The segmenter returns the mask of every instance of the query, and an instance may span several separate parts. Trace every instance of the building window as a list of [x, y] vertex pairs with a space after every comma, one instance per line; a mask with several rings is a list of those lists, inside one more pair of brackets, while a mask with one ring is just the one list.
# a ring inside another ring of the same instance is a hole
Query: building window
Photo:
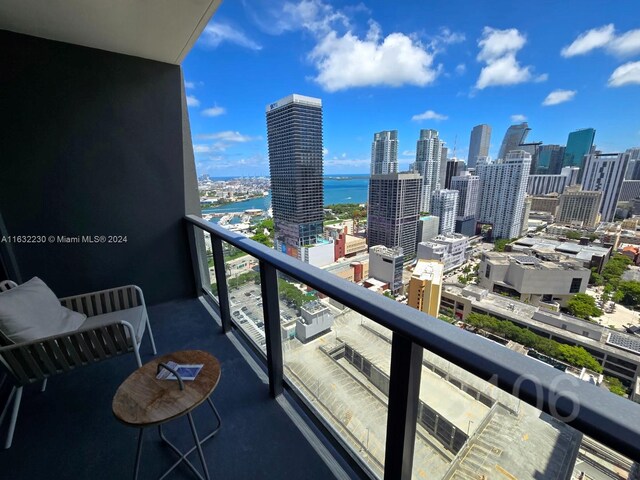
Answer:
[[582, 279], [580, 278], [573, 278], [571, 284], [569, 293], [576, 293], [580, 292], [581, 282], [582, 284]]
[[489, 264], [486, 265], [485, 274], [485, 278], [489, 278], [490, 276], [491, 269], [491, 265]]

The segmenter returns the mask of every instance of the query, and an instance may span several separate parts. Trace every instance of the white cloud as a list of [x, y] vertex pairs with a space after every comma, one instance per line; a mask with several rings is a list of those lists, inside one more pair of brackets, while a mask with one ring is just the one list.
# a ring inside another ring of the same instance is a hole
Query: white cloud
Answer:
[[632, 30], [616, 35], [614, 24], [609, 24], [601, 27], [592, 29], [582, 33], [569, 45], [565, 47], [561, 50], [561, 55], [566, 58], [579, 55], [583, 55], [588, 53], [595, 49], [604, 48], [608, 53], [622, 57], [633, 55], [640, 52], [640, 29]]
[[548, 78], [547, 74], [534, 75], [532, 66], [522, 67], [516, 57], [517, 52], [526, 45], [526, 37], [514, 28], [503, 30], [494, 29], [490, 27], [484, 27], [482, 36], [477, 43], [480, 49], [476, 59], [487, 64], [481, 71], [475, 87], [480, 90], [490, 86], [511, 85], [533, 81], [544, 81]]
[[593, 49], [602, 47], [608, 44], [614, 37], [615, 28], [613, 24], [609, 24], [601, 27], [592, 29], [581, 34], [569, 45], [564, 47], [561, 51], [561, 55], [566, 58], [587, 53]]
[[514, 55], [526, 44], [526, 37], [520, 33], [517, 29], [513, 28], [505, 30], [500, 30], [485, 26], [483, 30], [482, 38], [478, 41], [478, 45], [481, 49], [476, 60], [487, 62], [497, 60], [507, 55]]
[[356, 13], [370, 15], [369, 10], [362, 5], [337, 9], [321, 0], [286, 1], [282, 3], [262, 0], [257, 9], [253, 3], [245, 2], [246, 9], [260, 28], [268, 33], [276, 35], [289, 31], [302, 30], [309, 32], [315, 40], [315, 45], [306, 57], [318, 72], [311, 78], [325, 90], [332, 92], [356, 87], [375, 86], [386, 86], [397, 87], [405, 85], [425, 86], [431, 84], [441, 72], [442, 66], [434, 64], [434, 57], [444, 46], [464, 41], [464, 35], [442, 27], [435, 36], [421, 35], [426, 41], [421, 41], [417, 33], [392, 32], [383, 36], [379, 25], [370, 18], [367, 34], [358, 34], [358, 29], [350, 24], [349, 15]]
[[208, 134], [200, 134], [195, 137], [199, 139], [210, 140], [218, 140], [226, 142], [239, 143], [243, 143], [262, 139], [260, 136], [253, 137], [248, 135], [244, 135], [237, 131], [232, 131], [224, 131]]
[[327, 156], [329, 154], [329, 150], [327, 148], [323, 148], [323, 156]]
[[191, 107], [196, 107], [200, 105], [200, 101], [194, 96], [193, 95], [189, 95], [186, 97], [187, 103], [187, 105]]
[[212, 150], [211, 146], [203, 144], [193, 144], [193, 147], [194, 153], [208, 153], [212, 151]]
[[527, 120], [527, 118], [525, 115], [521, 114], [514, 114], [510, 116], [512, 123], [519, 123], [523, 122]]
[[230, 25], [222, 23], [215, 20], [204, 29], [197, 43], [214, 49], [224, 42], [235, 44], [248, 49], [257, 51], [262, 49], [262, 46], [247, 36], [242, 30], [235, 28]]
[[201, 113], [202, 115], [210, 117], [214, 117], [222, 115], [226, 113], [226, 109], [223, 107], [215, 106], [210, 108], [204, 109]]
[[195, 88], [195, 82], [189, 81], [185, 81], [185, 83], [184, 84], [186, 89], [191, 89]]
[[416, 151], [414, 150], [405, 150], [402, 152], [402, 156], [414, 156], [416, 155]]
[[444, 120], [448, 119], [448, 116], [441, 114], [437, 113], [432, 110], [428, 110], [420, 114], [413, 115], [412, 118], [413, 121], [432, 120], [441, 121], [439, 120]]
[[547, 96], [542, 103], [543, 106], [550, 106], [555, 105], [566, 102], [572, 100], [575, 96], [577, 92], [576, 90], [570, 90], [556, 89], [547, 95]]
[[326, 90], [331, 92], [356, 87], [383, 85], [397, 87], [407, 84], [411, 85], [424, 86], [433, 82], [439, 73], [438, 69], [433, 67], [434, 55], [426, 50], [419, 42], [402, 33], [392, 33], [382, 39], [379, 25], [370, 21], [370, 28], [365, 38], [361, 39], [350, 32], [340, 35], [335, 31], [331, 31], [323, 37], [308, 56], [318, 70], [318, 75], [313, 79]]
[[635, 84], [640, 84], [640, 60], [635, 62], [629, 62], [622, 65], [615, 69], [608, 81], [608, 87], [617, 87]]
[[466, 65], [463, 63], [459, 64], [455, 67], [455, 72], [459, 75], [463, 75], [466, 71]]
[[617, 55], [622, 56], [628, 56], [640, 53], [640, 29], [636, 29], [627, 32], [615, 38], [607, 47], [608, 50]]

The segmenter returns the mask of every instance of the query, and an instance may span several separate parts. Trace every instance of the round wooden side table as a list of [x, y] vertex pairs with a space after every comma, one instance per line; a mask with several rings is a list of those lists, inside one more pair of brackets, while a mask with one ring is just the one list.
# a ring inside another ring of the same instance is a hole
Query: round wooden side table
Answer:
[[[197, 350], [190, 350], [171, 353], [155, 359], [136, 370], [122, 383], [116, 392], [112, 404], [112, 409], [116, 418], [125, 425], [140, 428], [134, 469], [134, 480], [138, 477], [143, 435], [146, 428], [158, 425], [160, 438], [180, 457], [159, 479], [163, 479], [180, 464], [183, 460], [197, 477], [204, 480], [201, 474], [187, 458], [194, 450], [198, 451], [205, 479], [210, 479], [201, 445], [215, 435], [220, 429], [221, 419], [210, 397], [219, 382], [221, 371], [219, 361], [209, 353]], [[188, 419], [195, 445], [186, 452], [182, 452], [164, 436], [161, 425], [185, 415]], [[166, 368], [166, 364], [171, 361], [180, 364], [200, 364], [204, 365], [194, 380], [160, 380], [156, 378], [159, 369]], [[206, 400], [217, 419], [218, 426], [200, 441], [191, 412]]]

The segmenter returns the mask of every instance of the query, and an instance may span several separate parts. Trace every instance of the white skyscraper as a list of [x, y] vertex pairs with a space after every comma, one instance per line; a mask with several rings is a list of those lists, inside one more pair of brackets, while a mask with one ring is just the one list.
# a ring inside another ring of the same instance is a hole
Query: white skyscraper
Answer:
[[439, 217], [439, 233], [442, 235], [449, 234], [453, 234], [455, 230], [455, 222], [458, 210], [458, 202], [459, 192], [456, 190], [451, 190], [441, 189], [433, 192], [431, 202], [431, 213]]
[[417, 142], [416, 153], [416, 161], [414, 165], [414, 171], [423, 177], [423, 182], [421, 196], [420, 211], [424, 212], [430, 211], [431, 195], [434, 191], [440, 188], [440, 170], [444, 143], [439, 137], [438, 131], [430, 129], [424, 129], [420, 131], [420, 137]]
[[630, 153], [619, 153], [601, 154], [595, 153], [585, 155], [585, 164], [584, 173], [582, 177], [582, 189], [585, 191], [599, 191], [603, 192], [602, 200], [600, 206], [601, 220], [605, 222], [610, 222], [614, 219], [616, 207], [629, 160]]
[[482, 124], [474, 127], [471, 132], [467, 162], [467, 168], [475, 168], [478, 157], [484, 157], [488, 156], [489, 152], [491, 133], [491, 126], [486, 124]]
[[465, 171], [460, 174], [462, 175], [452, 177], [450, 189], [459, 191], [458, 210], [457, 216], [462, 218], [475, 217], [477, 212], [479, 189], [479, 177], [475, 175], [472, 175]]
[[531, 155], [527, 152], [515, 150], [508, 153], [505, 159], [498, 163], [487, 165], [477, 165], [477, 172], [480, 179], [480, 186], [478, 222], [492, 225], [494, 239], [519, 237], [521, 231], [524, 209], [524, 203], [531, 162]]
[[397, 153], [398, 147], [398, 139], [397, 130], [391, 131], [383, 131], [374, 134], [374, 139], [372, 143], [371, 156], [371, 174], [381, 174], [396, 173], [398, 170]]

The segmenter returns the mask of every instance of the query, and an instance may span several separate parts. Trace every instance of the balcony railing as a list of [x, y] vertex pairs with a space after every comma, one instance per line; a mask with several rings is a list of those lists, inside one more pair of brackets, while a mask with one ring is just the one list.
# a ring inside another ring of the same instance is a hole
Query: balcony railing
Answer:
[[[388, 395], [386, 433], [387, 440], [384, 450], [384, 464], [380, 466], [385, 479], [411, 479], [417, 426], [419, 422], [419, 398], [424, 349], [492, 384], [532, 406], [543, 411], [612, 449], [632, 459], [640, 459], [640, 405], [572, 377], [516, 352], [512, 351], [350, 282], [253, 241], [193, 215], [185, 216], [191, 243], [194, 275], [202, 292], [212, 296], [203, 274], [202, 230], [210, 235], [218, 303], [224, 332], [230, 331], [233, 326], [225, 266], [223, 242], [247, 253], [259, 261], [261, 299], [270, 394], [275, 397], [281, 394], [286, 383], [292, 382], [283, 373], [284, 362], [282, 345], [280, 306], [278, 294], [278, 272], [296, 280], [340, 303], [392, 332], [391, 342], [391, 360], [388, 369]], [[336, 346], [345, 348], [336, 334]], [[368, 446], [359, 439], [365, 452]]]

